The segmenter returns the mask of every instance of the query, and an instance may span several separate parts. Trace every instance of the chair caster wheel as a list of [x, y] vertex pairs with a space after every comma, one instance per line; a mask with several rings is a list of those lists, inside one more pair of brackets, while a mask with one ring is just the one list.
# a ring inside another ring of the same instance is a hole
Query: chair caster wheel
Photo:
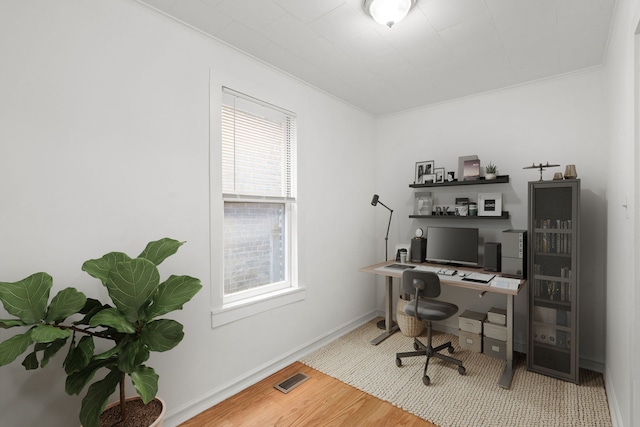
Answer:
[[415, 349], [416, 351], [419, 350], [420, 347], [419, 346], [415, 341], [413, 344], [414, 351]]
[[425, 386], [426, 384], [426, 386], [430, 385], [430, 380], [429, 376], [425, 375], [422, 380]]
[[453, 346], [449, 346], [448, 348], [448, 352], [451, 354], [455, 353], [454, 352], [454, 348]]
[[402, 366], [402, 362], [400, 358], [396, 358], [395, 363], [397, 367], [401, 367]]
[[459, 366], [458, 369], [458, 371], [460, 375], [464, 375], [466, 374], [466, 370], [463, 366]]

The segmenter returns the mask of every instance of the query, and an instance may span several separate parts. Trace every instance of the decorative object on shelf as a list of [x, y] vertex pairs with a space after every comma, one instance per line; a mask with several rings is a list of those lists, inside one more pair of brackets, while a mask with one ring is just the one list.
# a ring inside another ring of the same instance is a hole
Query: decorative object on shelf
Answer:
[[549, 162], [547, 162], [544, 166], [541, 162], [538, 166], [534, 162], [531, 166], [523, 167], [523, 169], [539, 169], [540, 173], [540, 179], [538, 180], [542, 181], [542, 171], [546, 169], [547, 168], [555, 167], [559, 167], [561, 165], [555, 164], [549, 164]]
[[469, 203], [469, 199], [465, 197], [460, 197], [455, 199], [455, 214], [459, 216], [467, 216], [468, 214]]
[[464, 163], [463, 181], [478, 180], [480, 177], [480, 160], [475, 159], [473, 160], [466, 160]]
[[575, 179], [577, 178], [577, 174], [575, 165], [571, 164], [567, 165], [566, 166], [564, 176], [565, 179]]
[[436, 181], [436, 175], [435, 173], [431, 173], [433, 174], [424, 175], [424, 183], [435, 183]]
[[455, 172], [453, 171], [449, 171], [447, 172], [447, 176], [446, 178], [447, 182], [454, 182], [456, 181], [455, 176]]
[[486, 167], [485, 165], [485, 179], [489, 180], [491, 179], [495, 179], [497, 175], [497, 166], [490, 162], [489, 163]]
[[463, 181], [464, 181], [464, 167], [465, 161], [472, 160], [477, 160], [479, 156], [475, 155], [470, 155], [466, 156], [460, 156], [458, 159], [458, 180]]
[[477, 216], [478, 212], [478, 209], [477, 204], [472, 202], [473, 203], [469, 203], [469, 209], [468, 207], [469, 215], [470, 216]]
[[555, 174], [554, 172], [553, 180], [563, 180], [563, 174], [560, 172], [556, 172]]
[[478, 216], [502, 216], [502, 193], [478, 193]]
[[414, 200], [414, 213], [417, 215], [431, 215], [433, 210], [433, 198], [431, 192], [416, 192]]
[[416, 162], [415, 171], [415, 184], [422, 184], [426, 182], [425, 180], [426, 176], [434, 173], [434, 161], [424, 161], [420, 162]]
[[375, 207], [378, 203], [390, 211], [389, 221], [388, 224], [387, 231], [385, 237], [385, 261], [389, 260], [388, 259], [388, 238], [393, 211], [393, 210], [388, 207], [383, 203], [379, 201], [379, 196], [375, 193], [370, 204]]
[[436, 168], [435, 167], [434, 172], [436, 176], [434, 183], [443, 183], [444, 181], [444, 177], [445, 169], [443, 168]]

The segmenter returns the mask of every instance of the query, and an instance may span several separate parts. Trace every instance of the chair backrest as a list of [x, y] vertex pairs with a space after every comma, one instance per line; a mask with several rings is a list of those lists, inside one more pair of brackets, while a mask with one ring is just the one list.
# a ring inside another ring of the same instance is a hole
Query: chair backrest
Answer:
[[441, 292], [440, 280], [437, 274], [431, 272], [416, 270], [403, 270], [402, 281], [403, 292], [410, 294], [418, 298], [435, 298], [439, 296]]

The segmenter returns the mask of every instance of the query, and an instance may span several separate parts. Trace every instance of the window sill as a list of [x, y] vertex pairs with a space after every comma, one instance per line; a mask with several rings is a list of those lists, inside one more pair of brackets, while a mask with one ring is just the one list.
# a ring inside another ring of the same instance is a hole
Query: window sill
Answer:
[[213, 309], [211, 313], [212, 328], [216, 328], [233, 322], [248, 317], [306, 299], [306, 288], [288, 288], [283, 290], [245, 300], [224, 305], [220, 308]]

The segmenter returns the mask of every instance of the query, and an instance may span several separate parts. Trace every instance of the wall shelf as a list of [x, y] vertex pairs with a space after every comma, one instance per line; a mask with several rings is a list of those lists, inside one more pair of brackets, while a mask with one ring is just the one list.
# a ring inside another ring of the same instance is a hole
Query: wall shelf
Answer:
[[502, 211], [502, 216], [472, 216], [442, 215], [409, 215], [409, 218], [426, 219], [432, 219], [455, 220], [483, 220], [485, 219], [492, 220], [509, 219], [509, 211]]
[[443, 187], [454, 186], [473, 185], [492, 184], [509, 183], [509, 175], [498, 175], [495, 179], [487, 180], [482, 177], [476, 180], [460, 181], [453, 181], [451, 182], [447, 181], [440, 183], [409, 184], [409, 187], [414, 188], [422, 188]]

